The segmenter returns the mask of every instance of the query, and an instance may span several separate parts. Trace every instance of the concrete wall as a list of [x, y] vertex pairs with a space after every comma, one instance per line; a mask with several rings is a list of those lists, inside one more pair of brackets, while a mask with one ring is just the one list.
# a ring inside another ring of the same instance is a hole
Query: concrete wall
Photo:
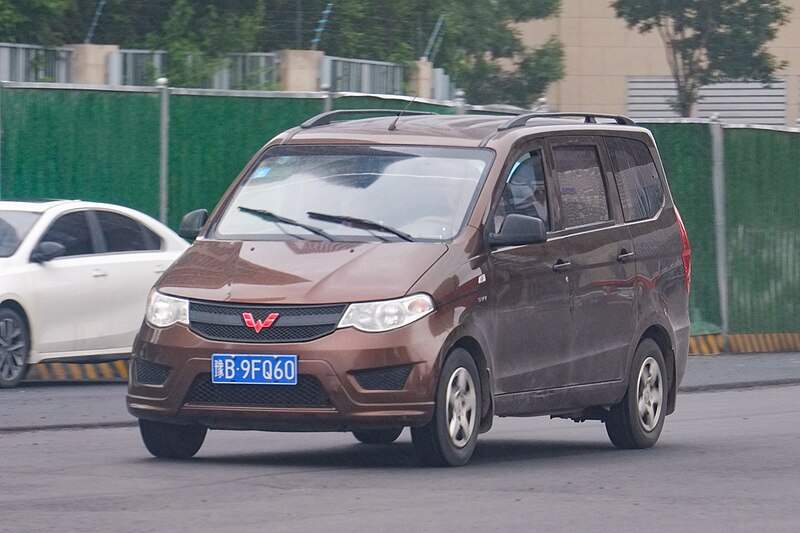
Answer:
[[104, 45], [79, 44], [67, 46], [73, 50], [73, 82], [79, 84], [86, 84], [101, 85], [109, 83], [106, 65], [107, 57], [112, 53], [119, 51], [119, 46], [115, 45]]
[[[624, 22], [616, 17], [609, 0], [562, 0], [561, 14], [553, 19], [522, 24], [518, 28], [526, 46], [538, 46], [553, 34], [564, 43], [566, 56], [565, 75], [563, 80], [551, 86], [547, 95], [549, 106], [552, 110], [596, 111], [627, 113], [627, 77], [671, 75], [666, 58], [665, 46], [656, 31], [643, 35], [627, 28]], [[768, 47], [778, 59], [788, 61], [788, 66], [776, 75], [787, 76], [787, 125], [794, 125], [799, 116], [800, 92], [800, 0], [782, 0], [793, 9], [790, 23], [781, 29], [777, 38]]]

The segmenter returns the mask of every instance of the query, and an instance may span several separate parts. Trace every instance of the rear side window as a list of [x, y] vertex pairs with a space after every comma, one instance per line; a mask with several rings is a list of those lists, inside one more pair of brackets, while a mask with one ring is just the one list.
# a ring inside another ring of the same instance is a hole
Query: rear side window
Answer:
[[85, 211], [81, 211], [66, 214], [57, 219], [50, 227], [41, 239], [41, 241], [50, 241], [62, 244], [65, 248], [64, 256], [74, 256], [92, 254], [94, 250], [87, 218]]
[[663, 202], [664, 194], [662, 183], [659, 177], [651, 153], [645, 143], [636, 140], [624, 138], [610, 138], [607, 143], [625, 220], [629, 222], [654, 217], [659, 210]]
[[157, 250], [161, 248], [160, 238], [151, 231], [143, 226], [139, 222], [121, 214], [105, 211], [96, 211], [97, 218], [106, 242], [106, 248], [108, 252], [119, 252], [153, 250]]
[[559, 183], [565, 227], [575, 227], [609, 220], [609, 213], [606, 193], [597, 147], [591, 146], [556, 146], [553, 150], [555, 168]]

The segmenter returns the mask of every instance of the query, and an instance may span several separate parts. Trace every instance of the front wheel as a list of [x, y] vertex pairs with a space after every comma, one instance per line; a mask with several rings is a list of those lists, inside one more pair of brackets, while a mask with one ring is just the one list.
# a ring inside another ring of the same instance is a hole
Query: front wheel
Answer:
[[612, 407], [605, 423], [608, 436], [615, 446], [622, 449], [639, 449], [651, 447], [656, 443], [663, 428], [668, 390], [664, 359], [660, 348], [654, 340], [647, 338], [642, 340], [636, 350], [630, 374], [627, 392], [620, 403]]
[[448, 356], [440, 373], [435, 399], [434, 414], [432, 420], [425, 426], [411, 429], [413, 444], [420, 458], [425, 464], [433, 466], [459, 466], [467, 463], [473, 453], [477, 441], [481, 404], [480, 383], [476, 366], [471, 356], [466, 350], [456, 349]]
[[10, 308], [0, 308], [0, 388], [11, 388], [16, 386], [24, 377], [27, 371], [30, 346], [30, 338], [27, 326], [20, 314]]
[[139, 424], [140, 432], [144, 443], [147, 449], [153, 456], [161, 458], [186, 459], [195, 455], [203, 444], [207, 431], [206, 427], [195, 425], [179, 425], [140, 419]]

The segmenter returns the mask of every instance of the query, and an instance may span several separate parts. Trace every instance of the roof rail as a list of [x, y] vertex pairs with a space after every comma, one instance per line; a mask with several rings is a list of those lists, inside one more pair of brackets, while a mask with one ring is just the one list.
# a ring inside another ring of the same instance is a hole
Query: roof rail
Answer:
[[621, 115], [590, 113], [570, 112], [556, 112], [552, 113], [530, 113], [514, 117], [498, 128], [498, 131], [503, 131], [514, 128], [525, 126], [530, 119], [535, 118], [567, 118], [572, 117], [584, 119], [584, 123], [591, 124], [596, 124], [598, 118], [614, 120], [618, 125], [623, 125], [636, 126], [635, 122], [629, 118]]
[[331, 124], [335, 118], [345, 115], [362, 115], [399, 116], [428, 115], [433, 115], [436, 113], [421, 111], [395, 110], [387, 109], [355, 109], [353, 110], [336, 110], [323, 113], [315, 116], [307, 120], [300, 125], [301, 128], [306, 129]]

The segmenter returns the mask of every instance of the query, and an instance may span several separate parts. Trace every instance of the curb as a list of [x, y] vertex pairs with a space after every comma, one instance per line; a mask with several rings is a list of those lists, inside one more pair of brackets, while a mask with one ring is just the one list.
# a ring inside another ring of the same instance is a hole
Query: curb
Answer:
[[758, 334], [734, 334], [728, 335], [728, 345], [726, 350], [724, 345], [722, 335], [718, 334], [693, 336], [690, 339], [689, 355], [712, 355], [724, 353], [760, 353], [783, 352], [793, 352], [800, 351], [800, 333], [760, 333]]
[[26, 381], [128, 381], [128, 368], [129, 364], [127, 359], [100, 363], [42, 363], [31, 365], [25, 378]]

